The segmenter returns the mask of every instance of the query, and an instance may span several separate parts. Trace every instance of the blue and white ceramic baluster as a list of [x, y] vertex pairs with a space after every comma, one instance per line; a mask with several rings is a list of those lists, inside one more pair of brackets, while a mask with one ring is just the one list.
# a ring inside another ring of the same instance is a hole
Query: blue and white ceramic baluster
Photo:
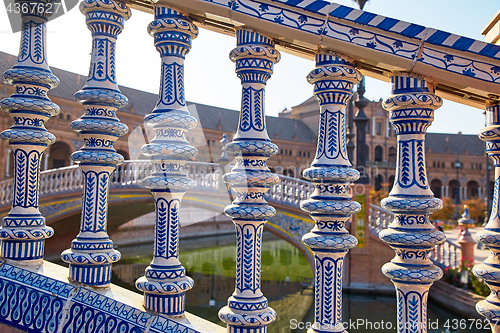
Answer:
[[63, 252], [61, 256], [62, 260], [69, 263], [69, 276], [71, 280], [98, 287], [106, 287], [110, 284], [112, 264], [120, 259], [120, 253], [113, 249], [113, 242], [108, 238], [107, 229], [108, 197], [110, 176], [118, 164], [122, 163], [123, 157], [114, 150], [113, 144], [119, 137], [127, 133], [128, 129], [116, 116], [117, 109], [124, 107], [128, 101], [118, 88], [116, 76], [116, 41], [124, 26], [124, 21], [130, 18], [131, 12], [124, 2], [117, 0], [84, 0], [80, 5], [80, 10], [86, 17], [87, 26], [92, 33], [92, 49], [89, 75], [85, 86], [75, 94], [75, 98], [84, 106], [85, 112], [79, 119], [71, 122], [71, 128], [79, 133], [85, 145], [72, 154], [73, 161], [77, 162], [84, 175], [84, 183], [80, 232], [71, 244], [71, 248]]
[[[28, 10], [27, 14], [21, 11], [22, 21], [21, 42], [17, 65], [4, 73], [4, 79], [15, 87], [15, 93], [0, 102], [0, 106], [4, 111], [9, 112], [15, 123], [11, 128], [0, 133], [0, 138], [9, 142], [14, 156], [14, 195], [11, 212], [4, 218], [0, 229], [1, 249], [1, 257], [19, 264], [41, 264], [43, 259], [45, 239], [53, 236], [53, 229], [45, 225], [45, 219], [39, 212], [39, 193], [40, 165], [43, 153], [47, 146], [55, 142], [55, 136], [47, 131], [44, 124], [49, 118], [59, 113], [59, 107], [50, 101], [47, 95], [47, 91], [58, 86], [59, 80], [51, 72], [47, 63], [46, 42], [46, 27], [47, 17], [44, 12]], [[15, 1], [23, 8], [47, 8], [42, 6], [51, 1]]]
[[345, 222], [361, 209], [360, 204], [354, 201], [348, 191], [350, 184], [359, 178], [359, 172], [353, 169], [348, 157], [346, 146], [346, 105], [351, 96], [354, 85], [360, 81], [362, 75], [355, 69], [353, 61], [346, 57], [327, 52], [318, 52], [316, 56], [316, 68], [307, 77], [308, 81], [314, 85], [314, 93], [320, 104], [320, 122], [316, 155], [310, 167], [303, 172], [303, 176], [315, 185], [315, 189], [308, 200], [301, 201], [301, 209], [309, 213], [315, 222], [314, 228], [302, 238], [303, 242], [311, 248], [315, 257], [315, 322], [309, 332], [343, 332], [342, 317], [342, 284], [343, 262], [348, 250], [358, 245], [356, 238], [345, 229]]
[[224, 175], [224, 181], [230, 185], [235, 197], [233, 203], [225, 208], [224, 213], [231, 217], [235, 225], [237, 237], [236, 260], [236, 285], [234, 293], [228, 300], [228, 305], [219, 311], [219, 318], [227, 324], [228, 333], [266, 333], [268, 325], [276, 319], [276, 312], [268, 306], [268, 302], [261, 291], [261, 251], [262, 235], [265, 223], [275, 214], [275, 209], [267, 204], [263, 195], [280, 180], [277, 175], [270, 172], [266, 164], [267, 159], [278, 152], [277, 146], [270, 141], [265, 124], [264, 100], [266, 83], [272, 74], [274, 64], [280, 60], [280, 54], [274, 47], [273, 40], [254, 31], [246, 29], [236, 31], [237, 47], [230, 52], [230, 59], [236, 63], [236, 72], [242, 83], [242, 101], [238, 129], [233, 141], [227, 144], [225, 149], [227, 153], [235, 157], [236, 163], [231, 172]]
[[486, 111], [487, 117], [487, 127], [480, 131], [479, 136], [481, 140], [486, 141], [486, 150], [490, 158], [493, 160], [495, 169], [495, 185], [493, 198], [492, 211], [488, 223], [483, 230], [475, 234], [475, 240], [487, 246], [491, 252], [489, 257], [485, 260], [483, 264], [477, 265], [473, 268], [473, 273], [480, 278], [483, 279], [491, 290], [491, 294], [485, 300], [481, 301], [476, 304], [476, 311], [490, 321], [493, 332], [500, 333], [500, 230], [500, 212], [499, 208], [500, 184], [500, 104], [487, 105]]
[[397, 297], [397, 320], [399, 333], [427, 333], [427, 302], [429, 289], [434, 281], [439, 280], [442, 276], [442, 271], [429, 260], [429, 252], [445, 241], [444, 233], [437, 231], [429, 220], [429, 215], [434, 211], [442, 208], [442, 201], [434, 196], [428, 184], [425, 160], [425, 132], [434, 119], [434, 110], [442, 106], [442, 99], [434, 94], [434, 86], [424, 79], [408, 73], [396, 73], [391, 77], [393, 95], [383, 101], [383, 107], [389, 112], [391, 125], [396, 129], [398, 160], [394, 184], [388, 198], [382, 200], [381, 205], [395, 214], [395, 220], [379, 234], [380, 239], [389, 244], [396, 254], [393, 259], [382, 267], [382, 271], [395, 285]]
[[187, 276], [179, 260], [179, 219], [181, 200], [187, 189], [194, 185], [193, 180], [187, 176], [185, 167], [188, 160], [197, 155], [197, 149], [189, 144], [185, 137], [185, 133], [196, 125], [196, 119], [189, 114], [184, 93], [184, 58], [191, 48], [191, 42], [198, 34], [198, 29], [184, 13], [161, 5], [154, 5], [155, 20], [148, 25], [148, 31], [154, 38], [154, 43], [162, 58], [160, 93], [155, 109], [145, 117], [146, 124], [155, 130], [155, 137], [150, 143], [142, 147], [142, 153], [151, 158], [153, 165], [153, 174], [144, 180], [143, 184], [151, 189], [155, 202], [156, 215], [155, 238], [153, 261], [146, 269], [145, 275], [136, 281], [136, 287], [144, 293], [144, 306], [149, 310], [178, 317], [184, 313], [185, 292], [193, 287], [193, 280]]

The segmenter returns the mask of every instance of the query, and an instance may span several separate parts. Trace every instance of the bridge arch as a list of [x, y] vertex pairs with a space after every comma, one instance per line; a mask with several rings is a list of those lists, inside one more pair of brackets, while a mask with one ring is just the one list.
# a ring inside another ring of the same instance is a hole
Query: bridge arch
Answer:
[[431, 190], [434, 194], [434, 196], [438, 198], [442, 198], [443, 196], [442, 190], [443, 182], [439, 179], [433, 179], [430, 183]]
[[[51, 258], [50, 253], [59, 255], [76, 236], [79, 230], [78, 226], [80, 222], [83, 181], [80, 169], [76, 165], [42, 172], [40, 184], [40, 211], [46, 219], [47, 224], [54, 228], [55, 232], [54, 236], [46, 240], [47, 258]], [[298, 208], [300, 201], [306, 199], [312, 192], [314, 188], [309, 182], [291, 177], [280, 176], [280, 183], [271, 188], [265, 199], [278, 210], [276, 216], [269, 219], [264, 229], [295, 246], [301, 251], [312, 265], [313, 259], [311, 252], [301, 241], [302, 236], [314, 226], [312, 219], [304, 212]], [[142, 187], [141, 180], [151, 173], [151, 163], [148, 159], [147, 160], [126, 161], [118, 167], [111, 179], [108, 204], [108, 231], [111, 233], [125, 223], [135, 218], [154, 211], [154, 203], [150, 190]], [[195, 187], [185, 194], [182, 207], [196, 207], [220, 213], [231, 202], [225, 184], [221, 188], [219, 165], [213, 163], [191, 162], [188, 165], [188, 173], [195, 182]], [[11, 180], [0, 182], [0, 216], [9, 212], [11, 200]]]

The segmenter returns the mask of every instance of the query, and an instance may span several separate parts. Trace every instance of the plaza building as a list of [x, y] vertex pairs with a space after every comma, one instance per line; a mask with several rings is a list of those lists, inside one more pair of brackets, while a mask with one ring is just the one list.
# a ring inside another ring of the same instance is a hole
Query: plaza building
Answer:
[[[427, 170], [431, 188], [438, 198], [449, 197], [455, 199], [458, 195], [461, 200], [477, 197], [484, 199], [487, 185], [486, 178], [487, 169], [484, 143], [475, 135], [428, 133], [426, 143]], [[278, 117], [266, 116], [266, 123], [269, 137], [279, 148], [278, 154], [268, 159], [268, 165], [273, 172], [292, 177], [300, 177], [304, 169], [309, 167], [314, 158], [319, 119], [319, 106], [316, 98], [312, 97], [301, 104], [280, 113]], [[46, 128], [56, 136], [56, 142], [48, 148], [44, 155], [42, 171], [71, 165], [71, 153], [78, 150], [84, 143], [76, 132], [71, 129], [70, 123], [81, 116], [83, 108], [73, 97], [74, 93], [82, 88], [88, 78], [84, 76], [55, 68], [50, 68], [63, 84], [49, 92], [49, 97], [62, 108], [60, 114], [45, 123]], [[366, 130], [367, 171], [375, 190], [390, 191], [394, 181], [397, 153], [396, 134], [389, 122], [388, 112], [383, 109], [380, 101], [370, 101], [364, 111], [369, 119]], [[195, 103], [189, 103], [189, 109], [192, 115], [198, 119], [198, 126], [187, 133], [187, 140], [200, 151], [195, 161], [219, 163], [221, 152], [221, 139], [225, 133], [230, 142], [238, 125], [239, 112], [222, 108]], [[157, 98], [156, 94], [121, 86], [120, 90], [129, 100], [128, 106], [117, 111], [118, 118], [130, 128], [128, 134], [121, 137], [114, 144], [117, 151], [126, 159], [148, 159], [141, 154], [140, 147], [154, 137], [153, 131], [144, 126], [143, 118], [154, 108]], [[0, 180], [11, 178], [14, 165], [12, 154], [8, 142], [1, 140], [0, 145]], [[0, 73], [8, 70], [16, 64], [16, 56], [0, 52]], [[15, 122], [5, 111], [0, 116], [0, 132], [7, 129]], [[9, 96], [14, 92], [13, 87], [0, 81], [0, 99]], [[457, 182], [457, 160], [460, 164]], [[491, 180], [489, 187], [494, 188]], [[490, 180], [494, 177], [491, 171]]]
[[[448, 197], [454, 200], [465, 200], [475, 198], [485, 199], [487, 193], [486, 188], [490, 188], [490, 197], [493, 192], [494, 183], [493, 179], [492, 164], [486, 156], [484, 142], [479, 139], [477, 135], [432, 133], [426, 133], [426, 155], [427, 172], [430, 186], [436, 197], [441, 198]], [[374, 189], [389, 192], [394, 181], [397, 159], [397, 140], [396, 133], [389, 121], [389, 114], [382, 106], [382, 98], [378, 101], [370, 101], [363, 111], [369, 119], [366, 126], [366, 148], [367, 172], [370, 178], [370, 182]], [[284, 118], [301, 120], [317, 134], [319, 119], [319, 106], [316, 98], [312, 97], [301, 104], [281, 112], [279, 116]], [[346, 119], [347, 131], [351, 130], [355, 132], [355, 128], [349, 129], [349, 119]], [[488, 173], [490, 181], [486, 182]]]
[[[85, 76], [51, 67], [52, 72], [62, 83], [57, 88], [50, 90], [49, 95], [53, 102], [60, 106], [60, 114], [45, 123], [45, 127], [56, 136], [56, 142], [49, 147], [44, 154], [41, 171], [72, 165], [71, 154], [83, 145], [83, 141], [76, 132], [71, 129], [70, 124], [82, 115], [83, 107], [74, 100], [74, 93], [82, 88], [88, 78]], [[303, 169], [307, 168], [313, 160], [316, 142], [316, 136], [310, 128], [300, 120], [265, 117], [269, 137], [280, 149], [278, 155], [269, 160], [268, 165], [272, 171], [293, 177], [300, 175]], [[196, 103], [189, 103], [188, 108], [190, 112], [198, 121], [198, 126], [187, 133], [187, 140], [199, 150], [194, 160], [204, 162], [219, 162], [222, 150], [220, 141], [225, 133], [230, 142], [238, 125], [239, 112]], [[117, 111], [118, 118], [129, 127], [129, 132], [114, 143], [114, 148], [127, 160], [146, 159], [139, 148], [154, 137], [154, 132], [144, 125], [144, 116], [151, 112], [157, 103], [157, 94], [150, 93], [120, 86], [121, 92], [130, 100], [127, 106]], [[11, 178], [14, 165], [14, 160], [8, 143], [0, 139], [0, 180]], [[17, 56], [0, 52], [0, 72], [2, 73], [16, 65]], [[0, 132], [9, 128], [14, 122], [7, 112], [0, 112]], [[12, 86], [4, 82], [0, 82], [0, 99], [10, 96], [15, 91]]]

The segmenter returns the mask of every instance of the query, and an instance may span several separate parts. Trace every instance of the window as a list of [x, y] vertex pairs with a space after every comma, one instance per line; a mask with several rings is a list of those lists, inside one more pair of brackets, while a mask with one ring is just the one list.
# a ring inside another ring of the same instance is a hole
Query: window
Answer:
[[310, 152], [308, 150], [307, 155], [308, 159], [310, 156]]
[[366, 132], [367, 134], [371, 134], [370, 127], [370, 121], [368, 121], [366, 125]]
[[381, 122], [377, 122], [376, 125], [376, 134], [377, 136], [381, 136], [382, 131], [381, 127], [382, 123]]
[[383, 150], [382, 146], [376, 146], [375, 149], [375, 159], [373, 159], [377, 162], [382, 162], [383, 160]]

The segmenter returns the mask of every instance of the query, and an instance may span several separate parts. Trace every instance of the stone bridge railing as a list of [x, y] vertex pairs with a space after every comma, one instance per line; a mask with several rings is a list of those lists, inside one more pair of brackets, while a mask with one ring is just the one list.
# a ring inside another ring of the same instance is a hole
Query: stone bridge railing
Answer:
[[[80, 192], [83, 188], [83, 183], [84, 179], [80, 170], [77, 165], [44, 171], [40, 173], [40, 197], [78, 190]], [[279, 175], [280, 181], [269, 190], [265, 196], [266, 200], [280, 204], [298, 207], [301, 200], [305, 200], [313, 191], [314, 187], [310, 182], [303, 180], [287, 176]], [[151, 175], [152, 165], [150, 161], [144, 160], [127, 160], [117, 167], [110, 179], [110, 189], [142, 186], [142, 180]], [[199, 162], [189, 162], [187, 165], [187, 173], [194, 181], [194, 189], [210, 191], [211, 190], [218, 190], [220, 187], [221, 176], [219, 164], [215, 163]], [[13, 183], [11, 178], [0, 182], [0, 207], [10, 205], [13, 199]]]
[[[443, 244], [434, 246], [436, 247], [430, 254], [430, 259], [437, 265], [443, 268], [449, 267], [454, 268], [460, 267], [461, 263], [460, 259], [461, 255], [461, 247], [448, 240], [446, 240]], [[371, 203], [370, 207], [369, 218], [369, 225], [370, 231], [377, 235], [383, 230], [387, 228], [390, 223], [394, 220], [394, 214], [387, 210]]]

